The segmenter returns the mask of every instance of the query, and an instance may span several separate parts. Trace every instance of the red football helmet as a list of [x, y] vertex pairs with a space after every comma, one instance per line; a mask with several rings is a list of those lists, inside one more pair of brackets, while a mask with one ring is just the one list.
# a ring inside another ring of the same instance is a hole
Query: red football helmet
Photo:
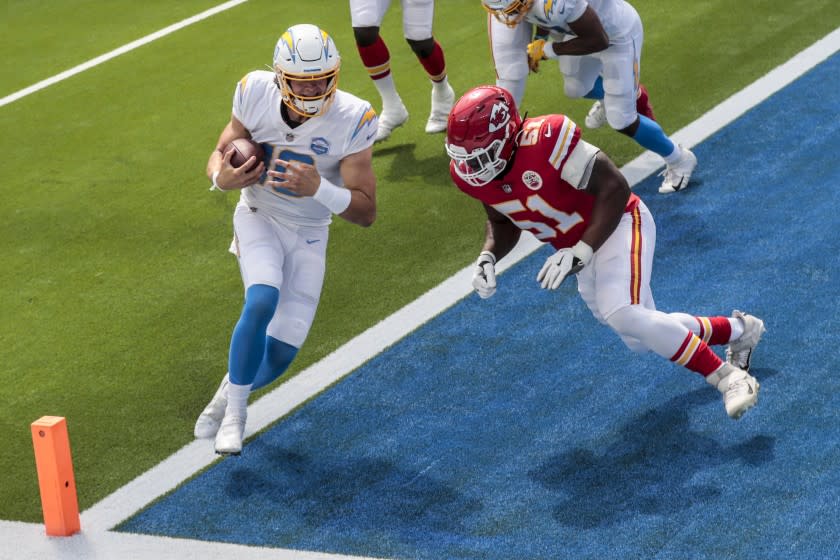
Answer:
[[496, 86], [480, 86], [470, 90], [461, 97], [450, 112], [447, 127], [446, 152], [453, 161], [453, 166], [458, 176], [471, 186], [483, 186], [489, 183], [505, 169], [514, 149], [517, 135], [521, 127], [522, 122], [512, 95], [506, 89]]

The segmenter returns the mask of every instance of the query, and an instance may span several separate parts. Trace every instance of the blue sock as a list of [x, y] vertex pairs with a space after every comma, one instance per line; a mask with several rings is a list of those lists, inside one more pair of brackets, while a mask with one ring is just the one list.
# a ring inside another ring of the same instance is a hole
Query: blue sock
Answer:
[[584, 95], [585, 98], [592, 99], [602, 100], [604, 97], [603, 81], [601, 76], [598, 76], [592, 88], [588, 93]]
[[252, 383], [263, 358], [265, 344], [266, 330], [275, 312], [279, 297], [279, 289], [267, 285], [257, 284], [251, 286], [247, 289], [242, 313], [235, 327], [232, 335], [229, 356], [229, 376], [230, 382], [239, 385], [248, 385]]
[[265, 343], [265, 351], [264, 356], [253, 382], [252, 391], [263, 387], [269, 384], [279, 377], [284, 373], [298, 353], [298, 348], [274, 338], [270, 336], [266, 336]]
[[636, 142], [645, 148], [654, 152], [663, 157], [670, 155], [674, 151], [675, 147], [674, 143], [666, 136], [659, 124], [645, 116], [639, 114], [639, 126], [633, 137]]

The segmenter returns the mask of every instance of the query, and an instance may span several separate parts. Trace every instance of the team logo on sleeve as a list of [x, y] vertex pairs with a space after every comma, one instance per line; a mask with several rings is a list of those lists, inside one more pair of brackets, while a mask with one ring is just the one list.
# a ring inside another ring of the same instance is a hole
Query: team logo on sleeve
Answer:
[[530, 170], [526, 170], [522, 175], [522, 181], [524, 185], [528, 188], [532, 190], [538, 190], [543, 186], [543, 181], [541, 177], [537, 172]]
[[372, 129], [372, 125], [376, 120], [377, 114], [373, 108], [369, 106], [365, 112], [363, 113], [358, 122], [352, 135], [352, 138], [355, 138], [359, 133], [359, 132], [367, 127]]
[[317, 155], [323, 155], [328, 152], [330, 147], [330, 143], [325, 138], [321, 137], [317, 137], [312, 140], [310, 145], [310, 149]]

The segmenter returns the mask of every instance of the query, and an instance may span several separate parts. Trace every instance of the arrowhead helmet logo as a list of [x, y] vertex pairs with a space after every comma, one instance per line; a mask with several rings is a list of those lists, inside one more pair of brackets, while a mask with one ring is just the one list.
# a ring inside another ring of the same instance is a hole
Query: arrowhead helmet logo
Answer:
[[511, 117], [508, 105], [502, 102], [497, 102], [492, 106], [489, 122], [489, 132], [493, 133], [505, 127], [510, 121]]

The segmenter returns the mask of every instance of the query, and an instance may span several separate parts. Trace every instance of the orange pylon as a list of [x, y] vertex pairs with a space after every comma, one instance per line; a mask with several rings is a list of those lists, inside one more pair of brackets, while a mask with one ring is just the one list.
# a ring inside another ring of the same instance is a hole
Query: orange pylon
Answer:
[[80, 522], [76, 489], [66, 421], [64, 417], [44, 416], [31, 424], [32, 435], [45, 525], [47, 535], [56, 536], [68, 536], [80, 531]]

